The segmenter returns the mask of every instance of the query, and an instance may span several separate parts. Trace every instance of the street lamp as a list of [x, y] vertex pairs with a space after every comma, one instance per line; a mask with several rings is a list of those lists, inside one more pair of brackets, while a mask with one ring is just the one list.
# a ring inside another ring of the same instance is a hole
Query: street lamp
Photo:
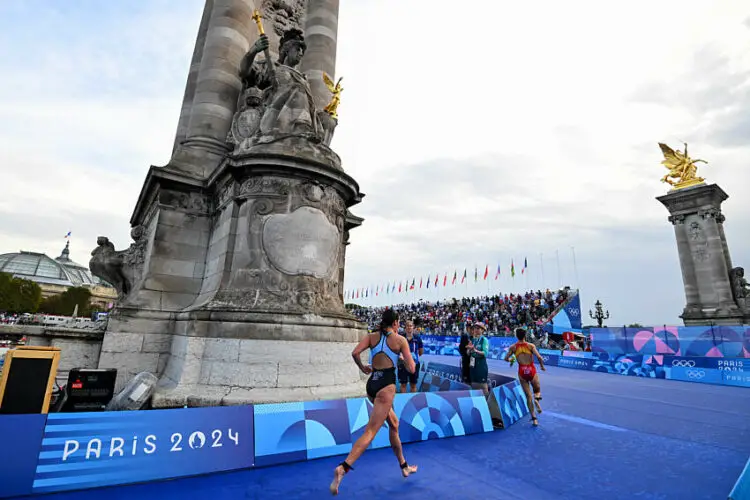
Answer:
[[603, 320], [609, 319], [610, 315], [609, 311], [603, 311], [603, 305], [598, 299], [595, 304], [595, 309], [596, 313], [594, 315], [590, 309], [589, 314], [591, 318], [596, 320], [599, 328], [603, 328]]

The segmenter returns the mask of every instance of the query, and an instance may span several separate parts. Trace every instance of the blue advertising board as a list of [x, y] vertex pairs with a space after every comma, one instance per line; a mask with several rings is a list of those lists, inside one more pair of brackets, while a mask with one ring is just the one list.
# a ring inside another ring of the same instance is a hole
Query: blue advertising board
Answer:
[[[255, 405], [255, 466], [272, 465], [349, 453], [352, 444], [364, 433], [374, 406], [365, 397], [343, 400]], [[492, 431], [493, 427], [487, 402], [481, 391], [468, 390], [434, 393], [416, 393], [396, 394], [393, 406], [394, 411], [399, 420], [399, 433], [403, 443]], [[369, 448], [390, 447], [387, 422], [378, 432]]]
[[33, 479], [32, 494], [141, 482], [253, 467], [253, 414], [251, 406], [224, 407], [142, 411], [82, 413], [57, 413], [48, 415]]
[[0, 436], [2, 436], [2, 447], [8, 460], [3, 462], [0, 466], [0, 498], [5, 497], [27, 495], [32, 493], [32, 486], [42, 440], [44, 433], [47, 415], [0, 415]]

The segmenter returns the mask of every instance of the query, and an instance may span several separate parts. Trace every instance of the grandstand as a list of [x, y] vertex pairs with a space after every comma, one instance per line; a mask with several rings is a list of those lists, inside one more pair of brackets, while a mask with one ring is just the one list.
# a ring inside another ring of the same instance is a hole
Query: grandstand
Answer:
[[[458, 335], [464, 332], [468, 323], [481, 321], [488, 325], [487, 334], [493, 336], [511, 336], [514, 328], [523, 327], [527, 329], [535, 342], [540, 343], [544, 339], [562, 339], [562, 333], [569, 332], [576, 334], [582, 334], [580, 298], [579, 291], [564, 287], [557, 291], [545, 290], [530, 291], [514, 294], [502, 294], [456, 299], [434, 302], [419, 301], [411, 304], [396, 304], [388, 306], [398, 311], [404, 316], [414, 319], [420, 323], [424, 333], [428, 335]], [[376, 328], [381, 314], [385, 307], [366, 307], [353, 305], [350, 310], [361, 321], [367, 323], [370, 329]]]

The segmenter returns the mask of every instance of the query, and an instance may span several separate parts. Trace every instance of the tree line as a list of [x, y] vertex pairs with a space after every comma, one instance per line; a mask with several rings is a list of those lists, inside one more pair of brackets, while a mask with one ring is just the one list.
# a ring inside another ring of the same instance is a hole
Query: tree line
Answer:
[[0, 273], [0, 312], [13, 314], [32, 313], [38, 313], [68, 316], [72, 315], [77, 304], [79, 316], [89, 316], [94, 312], [98, 312], [99, 308], [91, 305], [91, 291], [84, 287], [72, 287], [60, 294], [54, 295], [43, 299], [41, 287], [33, 281], [15, 277], [6, 273]]

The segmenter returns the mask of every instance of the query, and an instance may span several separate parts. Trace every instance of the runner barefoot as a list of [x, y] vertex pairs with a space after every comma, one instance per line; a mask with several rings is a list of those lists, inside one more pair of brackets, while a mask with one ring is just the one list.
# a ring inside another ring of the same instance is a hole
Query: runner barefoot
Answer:
[[546, 371], [543, 360], [536, 347], [532, 344], [525, 342], [526, 330], [522, 328], [518, 328], [515, 333], [518, 340], [515, 344], [510, 347], [505, 357], [505, 361], [509, 361], [511, 356], [515, 356], [518, 363], [518, 377], [527, 399], [527, 403], [530, 413], [532, 422], [534, 426], [538, 426], [538, 420], [535, 414], [535, 408], [538, 413], [542, 413], [540, 402], [542, 398], [539, 378], [534, 365], [534, 355], [538, 360], [542, 371]]
[[[405, 368], [413, 374], [416, 368], [406, 338], [398, 335], [399, 321], [398, 315], [390, 308], [383, 313], [379, 331], [368, 335], [361, 340], [352, 353], [353, 360], [364, 374], [371, 374], [366, 387], [368, 397], [374, 406], [370, 419], [362, 436], [355, 442], [349, 455], [334, 471], [334, 478], [330, 485], [331, 495], [337, 495], [341, 481], [346, 473], [353, 469], [354, 462], [362, 455], [386, 420], [388, 421], [390, 443], [400, 465], [403, 477], [407, 477], [411, 474], [417, 472], [417, 466], [409, 465], [404, 457], [398, 430], [399, 423], [392, 406], [396, 390], [396, 368], [400, 355], [403, 356]], [[370, 366], [363, 366], [359, 355], [369, 347], [370, 351]]]

